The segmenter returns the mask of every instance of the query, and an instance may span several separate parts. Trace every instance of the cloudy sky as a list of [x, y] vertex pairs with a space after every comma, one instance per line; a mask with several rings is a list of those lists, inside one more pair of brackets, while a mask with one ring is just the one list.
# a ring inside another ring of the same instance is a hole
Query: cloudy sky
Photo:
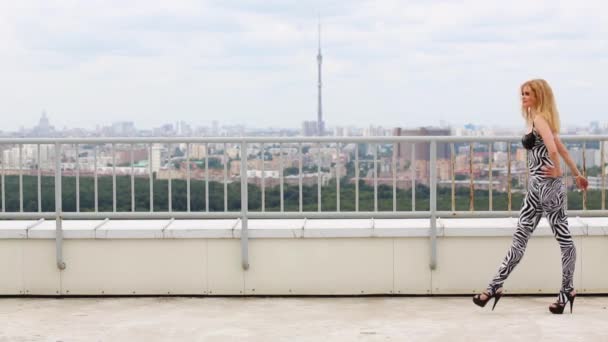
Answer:
[[98, 1], [20, 1], [0, 0], [0, 112], [3, 131], [34, 126], [44, 108], [55, 126], [91, 128], [122, 120], [134, 121], [142, 129], [182, 119], [195, 125], [207, 125], [213, 120], [228, 124], [240, 123], [252, 127], [277, 126], [298, 128], [302, 121], [316, 118], [316, 61], [318, 12], [322, 17], [325, 120], [328, 125], [366, 125], [401, 126], [436, 125], [442, 120], [456, 125], [466, 123], [513, 126], [522, 124], [518, 108], [518, 86], [526, 79], [542, 77], [553, 85], [564, 124], [584, 124], [593, 120], [608, 122], [608, 2], [599, 0], [501, 1], [476, 0], [462, 1], [356, 0], [316, 1], [286, 0], [130, 1], [118, 0]]

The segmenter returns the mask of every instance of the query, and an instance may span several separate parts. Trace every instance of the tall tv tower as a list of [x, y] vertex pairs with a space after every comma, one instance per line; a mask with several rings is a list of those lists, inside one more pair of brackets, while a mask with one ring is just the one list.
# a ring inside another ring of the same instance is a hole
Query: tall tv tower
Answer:
[[321, 42], [321, 25], [320, 16], [319, 14], [318, 33], [318, 53], [317, 57], [318, 67], [318, 109], [317, 128], [317, 132], [319, 136], [324, 135], [324, 124], [322, 114], [322, 71], [321, 67], [322, 65]]

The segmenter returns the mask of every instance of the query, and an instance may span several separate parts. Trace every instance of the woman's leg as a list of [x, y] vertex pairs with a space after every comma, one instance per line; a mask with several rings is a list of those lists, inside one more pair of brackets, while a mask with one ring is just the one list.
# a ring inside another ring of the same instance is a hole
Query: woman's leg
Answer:
[[542, 205], [548, 221], [552, 229], [554, 235], [560, 246], [562, 259], [562, 283], [560, 291], [562, 296], [573, 291], [573, 277], [575, 269], [576, 257], [576, 250], [568, 226], [567, 216], [565, 212], [566, 198], [566, 190], [560, 177], [551, 182], [542, 191], [543, 197]]
[[540, 203], [540, 199], [536, 190], [535, 182], [530, 182], [529, 189], [524, 199], [520, 213], [516, 231], [513, 236], [513, 242], [499, 268], [497, 273], [488, 286], [487, 291], [490, 295], [494, 294], [497, 289], [501, 288], [504, 282], [523, 257], [528, 241], [538, 224], [542, 215], [542, 209]]

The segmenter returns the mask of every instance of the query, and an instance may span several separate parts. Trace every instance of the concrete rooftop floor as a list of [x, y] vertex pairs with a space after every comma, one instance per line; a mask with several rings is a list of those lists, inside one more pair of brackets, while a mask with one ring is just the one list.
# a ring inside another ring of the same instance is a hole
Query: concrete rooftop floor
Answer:
[[488, 306], [482, 309], [473, 304], [470, 297], [203, 297], [139, 297], [107, 298], [0, 298], [0, 341], [252, 341], [484, 341], [608, 341], [608, 297], [580, 296], [575, 301], [574, 314], [551, 315], [546, 308], [555, 297], [504, 296], [493, 313]]

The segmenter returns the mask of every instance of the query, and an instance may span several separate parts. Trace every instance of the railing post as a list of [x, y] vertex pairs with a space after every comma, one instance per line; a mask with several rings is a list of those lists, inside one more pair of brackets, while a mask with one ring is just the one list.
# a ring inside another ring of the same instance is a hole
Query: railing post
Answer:
[[244, 270], [249, 270], [248, 253], [248, 222], [247, 218], [248, 208], [248, 199], [247, 166], [247, 143], [244, 139], [241, 144], [241, 149], [240, 154], [241, 160], [240, 168], [241, 178], [241, 216], [242, 214], [241, 223], [241, 239], [242, 261], [242, 266]]
[[436, 181], [437, 177], [436, 172], [437, 164], [436, 166], [437, 152], [437, 142], [432, 139], [430, 147], [430, 215], [431, 213], [430, 222], [430, 239], [431, 247], [430, 266], [431, 270], [436, 269], [437, 263], [437, 243], [436, 210], [437, 212], [436, 203], [436, 198], [437, 186]]
[[63, 259], [63, 245], [62, 222], [62, 190], [61, 167], [61, 159], [60, 144], [55, 142], [55, 207], [56, 211], [55, 215], [56, 227], [56, 261], [58, 269], [63, 270], [67, 267]]

